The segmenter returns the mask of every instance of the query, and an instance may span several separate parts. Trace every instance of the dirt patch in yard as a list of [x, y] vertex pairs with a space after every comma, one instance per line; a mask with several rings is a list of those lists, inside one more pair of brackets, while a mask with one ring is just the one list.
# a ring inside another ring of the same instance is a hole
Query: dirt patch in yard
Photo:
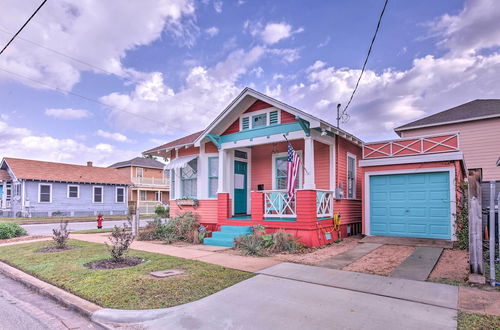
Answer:
[[130, 267], [136, 266], [147, 261], [143, 259], [135, 257], [128, 257], [120, 261], [115, 261], [111, 259], [107, 259], [96, 261], [89, 263], [83, 265], [90, 269], [97, 270], [101, 270], [114, 269]]
[[36, 251], [34, 252], [41, 253], [48, 253], [61, 252], [71, 250], [78, 248], [77, 246], [66, 246], [62, 248], [59, 248], [54, 246], [50, 246], [50, 247], [43, 248]]
[[325, 247], [314, 249], [309, 250], [305, 253], [285, 254], [279, 254], [273, 255], [276, 259], [287, 262], [299, 263], [303, 264], [316, 265], [324, 260], [332, 257], [353, 248], [357, 246], [358, 243], [361, 238], [360, 236], [351, 236], [342, 240], [341, 242], [332, 244]]
[[448, 282], [462, 284], [466, 283], [469, 274], [468, 253], [466, 250], [460, 250], [456, 249], [452, 250], [448, 249], [445, 249], [442, 254], [438, 262], [431, 273], [428, 279], [432, 281], [443, 282]]
[[414, 252], [415, 248], [410, 246], [392, 245], [383, 245], [363, 257], [343, 268], [343, 270], [388, 276], [388, 275], [407, 258]]

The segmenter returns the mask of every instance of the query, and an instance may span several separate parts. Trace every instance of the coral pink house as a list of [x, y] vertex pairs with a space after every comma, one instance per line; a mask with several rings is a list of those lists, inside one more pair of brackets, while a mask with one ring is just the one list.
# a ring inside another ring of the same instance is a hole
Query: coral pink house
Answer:
[[[415, 237], [451, 240], [455, 238], [454, 215], [456, 211], [457, 185], [464, 177], [463, 155], [459, 148], [459, 134], [446, 134], [364, 144], [358, 138], [314, 116], [250, 89], [246, 88], [205, 130], [148, 150], [144, 154], [165, 157], [171, 160], [167, 167], [171, 172], [171, 211], [173, 215], [188, 211], [198, 214], [200, 222], [214, 232], [213, 237], [205, 240], [206, 244], [232, 246], [234, 237], [249, 232], [252, 225], [261, 224], [270, 232], [283, 229], [297, 236], [308, 246], [319, 246], [335, 241], [339, 234], [343, 237], [362, 232], [367, 235]], [[287, 179], [287, 139], [301, 157], [296, 198], [289, 198], [286, 191]], [[341, 215], [341, 229], [334, 227], [334, 215]]]
[[[191, 210], [198, 215], [200, 222], [216, 232], [223, 226], [227, 228], [244, 227], [261, 224], [270, 232], [283, 229], [298, 236], [308, 246], [320, 246], [337, 239], [337, 231], [333, 230], [333, 214], [341, 214], [341, 232], [343, 236], [361, 231], [361, 198], [362, 172], [358, 165], [362, 155], [362, 141], [354, 136], [304, 112], [251, 89], [247, 87], [205, 130], [149, 150], [143, 154], [166, 157], [171, 160], [167, 166], [171, 171], [171, 215]], [[295, 199], [288, 198], [286, 191], [287, 159], [287, 139], [301, 157], [297, 190]]]

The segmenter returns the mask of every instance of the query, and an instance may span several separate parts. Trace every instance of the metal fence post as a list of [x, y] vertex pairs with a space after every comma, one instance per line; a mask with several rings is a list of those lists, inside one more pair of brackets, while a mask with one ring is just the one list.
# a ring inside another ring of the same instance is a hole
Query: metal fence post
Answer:
[[495, 212], [496, 214], [495, 205], [495, 200], [494, 196], [497, 194], [495, 193], [496, 187], [496, 182], [492, 180], [490, 183], [490, 201], [489, 224], [489, 229], [490, 241], [489, 239], [490, 245], [489, 249], [490, 269], [490, 282], [491, 286], [495, 286], [496, 281], [495, 262], [495, 251], [496, 253], [495, 238], [496, 233], [495, 228]]

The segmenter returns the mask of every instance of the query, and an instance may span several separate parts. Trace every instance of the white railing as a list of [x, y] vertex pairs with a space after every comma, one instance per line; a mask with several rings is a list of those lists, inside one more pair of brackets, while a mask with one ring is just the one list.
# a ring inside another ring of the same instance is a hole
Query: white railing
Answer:
[[162, 205], [162, 202], [156, 201], [139, 201], [137, 207], [139, 214], [153, 214], [155, 213], [155, 209], [158, 205]]
[[317, 190], [317, 217], [326, 217], [333, 216], [333, 207], [334, 193], [333, 191], [325, 190]]
[[296, 217], [296, 199], [292, 199], [288, 197], [288, 192], [281, 190], [269, 190], [267, 191], [262, 191], [264, 195], [264, 216], [272, 218], [273, 217], [279, 218]]
[[4, 204], [2, 199], [0, 199], [0, 208], [3, 209], [7, 209], [11, 208], [11, 201], [9, 200], [5, 201], [5, 204]]
[[135, 184], [142, 185], [146, 185], [163, 186], [167, 188], [169, 187], [170, 183], [168, 178], [164, 178], [144, 177], [133, 177], [131, 181]]

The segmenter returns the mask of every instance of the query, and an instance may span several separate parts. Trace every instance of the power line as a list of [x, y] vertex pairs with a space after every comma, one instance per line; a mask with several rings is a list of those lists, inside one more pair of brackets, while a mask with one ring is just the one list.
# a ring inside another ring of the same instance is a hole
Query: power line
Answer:
[[28, 19], [22, 26], [14, 35], [4, 47], [0, 52], [0, 56], [7, 48], [14, 40], [17, 36], [24, 28], [37, 13], [43, 6], [47, 1], [48, 0], [43, 0], [43, 1], [39, 6]]
[[364, 72], [374, 44], [378, 32], [381, 24], [381, 21], [385, 12], [388, 2], [388, 0], [385, 0], [385, 2], [382, 10], [379, 17], [375, 32], [371, 41], [366, 58], [365, 59], [361, 72], [354, 89], [347, 104], [343, 110], [341, 115], [339, 116], [342, 117], [346, 115], [347, 115], [346, 112], [353, 99], [354, 96], [358, 88], [360, 82], [362, 78]]

